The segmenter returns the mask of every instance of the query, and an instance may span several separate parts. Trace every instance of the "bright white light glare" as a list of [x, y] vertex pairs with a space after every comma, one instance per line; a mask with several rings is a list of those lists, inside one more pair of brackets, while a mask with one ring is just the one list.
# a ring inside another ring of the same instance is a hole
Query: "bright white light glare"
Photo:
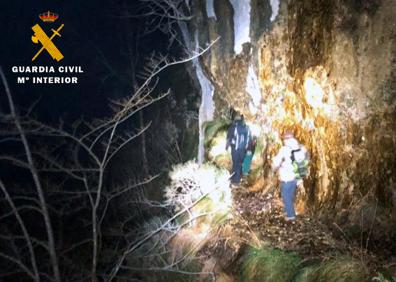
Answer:
[[314, 108], [321, 108], [323, 105], [323, 101], [324, 93], [322, 88], [319, 84], [315, 79], [309, 77], [309, 78], [306, 79], [304, 83], [305, 95], [307, 102]]
[[274, 21], [277, 16], [279, 11], [280, 1], [281, 0], [270, 0], [270, 4], [271, 6], [272, 12], [270, 20], [271, 22]]
[[210, 18], [214, 18], [216, 21], [217, 19], [214, 8], [214, 0], [206, 0], [206, 7], [207, 17]]
[[210, 156], [215, 157], [219, 156], [220, 155], [225, 154], [228, 152], [225, 150], [226, 142], [226, 137], [224, 136], [225, 137], [221, 136], [224, 138], [219, 137], [216, 139], [216, 143], [210, 148]]
[[247, 42], [250, 42], [250, 12], [251, 8], [250, 4], [250, 0], [230, 0], [233, 7], [234, 13], [234, 50], [236, 54], [241, 53], [242, 49], [242, 45]]
[[230, 187], [229, 186], [229, 175], [227, 174], [216, 175], [216, 171], [202, 168], [195, 172], [196, 176], [197, 182], [201, 188], [199, 192], [202, 194], [209, 193], [208, 196], [217, 206], [217, 208], [228, 208], [230, 205], [232, 200]]
[[256, 115], [258, 112], [258, 110], [256, 106], [251, 102], [249, 102], [249, 110], [251, 114]]
[[260, 136], [261, 132], [261, 127], [259, 125], [251, 123], [252, 122], [246, 122], [246, 123], [248, 126], [250, 130], [252, 135], [255, 136]]
[[249, 66], [247, 77], [246, 80], [246, 86], [245, 90], [250, 94], [253, 104], [256, 108], [260, 103], [261, 99], [261, 92], [259, 83], [258, 78], [256, 74], [252, 65]]
[[[205, 121], [213, 120], [214, 107], [215, 108], [213, 99], [214, 87], [209, 79], [205, 75], [199, 61], [197, 57], [192, 61], [195, 68], [196, 74], [201, 87], [201, 104], [199, 110], [199, 133], [198, 158], [198, 163], [203, 163], [204, 159], [204, 133], [202, 125]], [[199, 50], [198, 39], [198, 32], [195, 32], [195, 36], [196, 48], [197, 52]]]

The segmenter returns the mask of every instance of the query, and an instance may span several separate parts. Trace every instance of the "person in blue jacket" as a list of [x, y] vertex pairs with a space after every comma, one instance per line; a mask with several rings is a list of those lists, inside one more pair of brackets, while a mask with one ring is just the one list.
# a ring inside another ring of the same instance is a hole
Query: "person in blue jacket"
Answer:
[[242, 166], [246, 153], [249, 142], [249, 136], [248, 129], [244, 121], [243, 116], [237, 113], [234, 118], [234, 121], [228, 129], [227, 133], [226, 150], [231, 146], [232, 164], [232, 170], [231, 183], [233, 186], [237, 186], [240, 184], [242, 173]]

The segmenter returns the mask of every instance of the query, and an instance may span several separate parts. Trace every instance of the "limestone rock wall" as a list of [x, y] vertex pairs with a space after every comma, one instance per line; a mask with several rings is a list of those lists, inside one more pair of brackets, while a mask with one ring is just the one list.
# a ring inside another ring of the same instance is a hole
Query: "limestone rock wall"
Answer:
[[[205, 73], [214, 86], [215, 116], [225, 115], [231, 107], [242, 112], [248, 120], [256, 123], [261, 127], [263, 136], [270, 144], [270, 155], [276, 150], [280, 143], [279, 134], [286, 129], [293, 129], [298, 139], [308, 147], [312, 155], [312, 166], [306, 185], [309, 202], [317, 208], [328, 207], [341, 208], [367, 195], [372, 196], [386, 205], [392, 206], [392, 197], [396, 197], [396, 153], [395, 70], [396, 2], [392, 0], [368, 0], [362, 1], [332, 0], [281, 1], [259, 0], [240, 0], [238, 14], [236, 18], [235, 1], [223, 0], [197, 0], [194, 5], [195, 20], [189, 26], [199, 33], [199, 46], [205, 46], [220, 37], [209, 53], [200, 59]], [[249, 31], [249, 36], [243, 36], [245, 42], [239, 50], [234, 43], [241, 38], [235, 31], [236, 23], [246, 25], [240, 13], [248, 11], [250, 16], [249, 27], [238, 27], [240, 31]], [[256, 76], [258, 83], [254, 83]]]

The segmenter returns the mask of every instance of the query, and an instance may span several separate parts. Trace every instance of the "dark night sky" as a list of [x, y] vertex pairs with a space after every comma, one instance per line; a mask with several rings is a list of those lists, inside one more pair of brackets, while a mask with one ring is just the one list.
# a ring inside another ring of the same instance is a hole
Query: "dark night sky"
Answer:
[[[120, 77], [127, 69], [125, 64], [126, 58], [123, 50], [125, 42], [125, 20], [120, 20], [118, 16], [122, 11], [124, 1], [106, 1], [100, 0], [66, 1], [43, 0], [39, 1], [14, 0], [16, 1], [1, 1], [0, 6], [1, 15], [0, 22], [0, 33], [2, 37], [0, 49], [0, 64], [3, 68], [19, 107], [28, 107], [32, 102], [41, 97], [36, 113], [43, 119], [49, 121], [56, 121], [61, 117], [67, 120], [73, 120], [83, 115], [87, 117], [99, 117], [109, 114], [108, 106], [108, 99], [129, 93], [128, 83], [120, 83]], [[31, 65], [66, 65], [70, 66], [81, 65], [85, 74], [78, 74], [79, 80], [78, 85], [69, 85], [49, 84], [34, 85], [30, 83], [23, 85], [16, 83], [16, 75], [11, 72], [11, 66], [28, 66]], [[36, 22], [40, 24], [47, 34], [51, 34], [50, 28], [57, 28], [62, 23], [66, 24], [61, 32], [62, 38], [56, 37], [53, 41], [65, 57], [60, 63], [51, 58], [45, 50], [32, 64], [31, 59], [40, 47], [30, 41], [33, 34], [31, 28]], [[142, 57], [153, 50], [166, 47], [166, 38], [157, 32], [141, 41]], [[59, 19], [54, 23], [45, 23], [40, 20], [38, 15], [48, 10], [59, 14]], [[134, 31], [145, 22], [133, 19], [128, 22], [130, 33]], [[6, 111], [4, 95], [0, 96], [0, 110]], [[103, 62], [103, 56], [114, 72], [120, 76], [112, 74]], [[125, 1], [130, 4], [138, 1]]]

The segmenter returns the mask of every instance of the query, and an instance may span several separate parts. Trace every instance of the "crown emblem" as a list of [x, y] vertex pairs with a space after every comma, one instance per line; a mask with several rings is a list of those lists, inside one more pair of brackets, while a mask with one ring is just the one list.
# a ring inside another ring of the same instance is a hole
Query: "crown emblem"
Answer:
[[39, 18], [44, 22], [53, 22], [57, 20], [59, 16], [58, 14], [48, 11], [46, 12], [45, 12], [39, 15]]

